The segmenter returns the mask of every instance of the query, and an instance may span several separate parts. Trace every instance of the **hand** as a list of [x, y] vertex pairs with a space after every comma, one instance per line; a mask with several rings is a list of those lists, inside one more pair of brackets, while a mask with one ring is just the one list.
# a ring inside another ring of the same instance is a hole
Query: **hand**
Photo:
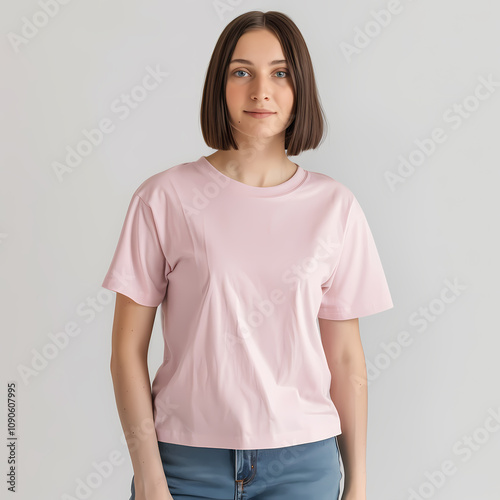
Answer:
[[135, 500], [174, 500], [173, 498], [167, 488], [167, 489], [161, 490], [158, 489], [150, 492], [147, 494], [136, 492]]
[[156, 492], [147, 496], [142, 496], [136, 495], [135, 499], [138, 500], [173, 500], [173, 498], [169, 492]]
[[135, 500], [173, 500], [173, 498], [169, 492], [155, 492], [153, 493], [146, 497], [147, 496], [141, 496], [137, 495], [135, 498], [137, 499]]
[[144, 483], [140, 482], [136, 486], [134, 478], [135, 496], [135, 500], [174, 500], [172, 496], [169, 491], [167, 483], [166, 478], [163, 478], [156, 482], [150, 482]]
[[356, 492], [344, 492], [341, 497], [342, 500], [366, 500], [366, 493], [364, 492], [354, 493]]

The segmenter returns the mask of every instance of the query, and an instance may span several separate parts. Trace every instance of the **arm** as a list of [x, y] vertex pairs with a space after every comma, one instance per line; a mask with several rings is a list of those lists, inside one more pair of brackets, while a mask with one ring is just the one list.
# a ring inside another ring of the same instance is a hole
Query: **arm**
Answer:
[[154, 426], [151, 387], [147, 362], [147, 354], [157, 308], [140, 305], [117, 291], [112, 336], [112, 353], [110, 365], [117, 407], [129, 450], [134, 471], [134, 483], [137, 500], [154, 497], [160, 499], [171, 499], [158, 448], [157, 437]]
[[323, 347], [332, 376], [330, 393], [332, 400], [338, 411], [341, 422], [342, 432], [337, 438], [344, 468], [345, 477], [344, 488], [342, 498], [352, 500], [366, 500], [366, 462], [367, 416], [368, 401], [367, 392], [367, 376], [365, 359], [360, 337], [358, 318], [346, 320], [331, 320], [319, 318], [319, 323]]

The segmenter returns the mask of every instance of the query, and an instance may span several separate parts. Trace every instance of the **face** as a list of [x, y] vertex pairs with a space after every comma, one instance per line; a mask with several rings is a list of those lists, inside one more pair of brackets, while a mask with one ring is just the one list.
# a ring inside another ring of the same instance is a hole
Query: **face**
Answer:
[[[261, 29], [247, 32], [240, 37], [233, 53], [228, 69], [226, 89], [226, 98], [230, 122], [233, 128], [233, 133], [237, 141], [244, 136], [249, 136], [257, 138], [269, 138], [284, 133], [291, 120], [294, 101], [294, 93], [293, 84], [281, 46], [276, 36], [268, 30]], [[252, 114], [251, 111], [264, 108], [273, 114]], [[239, 59], [247, 61], [235, 61]]]

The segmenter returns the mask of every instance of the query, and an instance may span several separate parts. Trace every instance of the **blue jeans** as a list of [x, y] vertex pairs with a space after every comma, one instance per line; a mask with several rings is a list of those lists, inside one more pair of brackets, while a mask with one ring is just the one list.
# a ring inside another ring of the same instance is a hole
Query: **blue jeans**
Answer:
[[[306, 499], [323, 500], [338, 500], [341, 480], [340, 457], [336, 436], [319, 441], [280, 448], [248, 450], [194, 447], [162, 442], [158, 442], [159, 449], [170, 493], [175, 500], [302, 500]], [[134, 478], [132, 478], [130, 500], [135, 500]]]

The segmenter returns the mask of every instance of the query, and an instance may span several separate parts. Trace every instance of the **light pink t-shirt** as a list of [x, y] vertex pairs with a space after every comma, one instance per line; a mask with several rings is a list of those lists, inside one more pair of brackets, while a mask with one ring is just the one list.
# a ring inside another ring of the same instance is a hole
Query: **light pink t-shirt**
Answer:
[[295, 174], [284, 183], [270, 187], [256, 187], [234, 180], [217, 170], [203, 155], [198, 160], [174, 166], [145, 180], [133, 194], [111, 264], [102, 286], [125, 295], [142, 305], [161, 306], [161, 323], [164, 340], [164, 360], [153, 380], [152, 389], [156, 433], [159, 441], [192, 446], [237, 449], [259, 449], [283, 447], [326, 439], [341, 433], [339, 415], [330, 397], [331, 376], [322, 344], [317, 318], [343, 320], [374, 314], [394, 307], [373, 237], [362, 209], [351, 191], [339, 182], [324, 174], [308, 171], [299, 166]]

